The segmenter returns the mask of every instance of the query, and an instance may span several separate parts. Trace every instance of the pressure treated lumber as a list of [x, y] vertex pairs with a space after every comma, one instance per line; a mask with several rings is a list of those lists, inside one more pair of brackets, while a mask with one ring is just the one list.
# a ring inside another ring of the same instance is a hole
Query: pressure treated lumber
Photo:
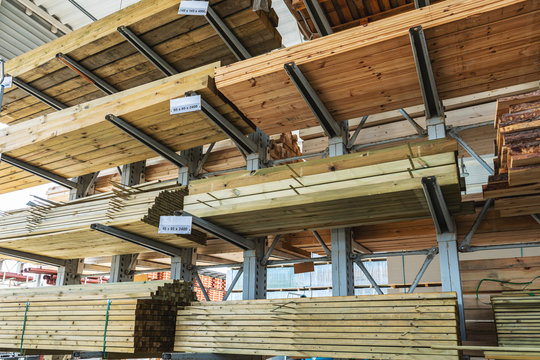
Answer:
[[46, 207], [35, 207], [0, 217], [0, 247], [19, 250], [64, 259], [79, 258], [82, 254], [86, 257], [144, 252], [149, 250], [142, 247], [103, 233], [91, 229], [90, 225], [96, 223], [113, 227], [178, 247], [197, 247], [205, 244], [206, 235], [196, 230], [191, 235], [181, 236], [169, 234], [158, 234], [159, 216], [173, 215], [175, 210], [182, 209], [186, 187], [172, 186], [164, 187], [158, 183], [132, 187], [117, 187], [111, 192]]
[[421, 25], [426, 36], [439, 96], [443, 99], [524, 83], [540, 74], [537, 62], [540, 52], [538, 21], [540, 5], [536, 0], [485, 0], [470, 2], [448, 0], [423, 8], [377, 21], [362, 27], [357, 27], [221, 68], [216, 71], [216, 81], [219, 90], [239, 107], [246, 116], [268, 134], [318, 125], [313, 115], [283, 69], [284, 64], [293, 61], [297, 64], [336, 120], [341, 121], [357, 117], [420, 104], [422, 100], [408, 33], [410, 27]]
[[[525, 290], [503, 293], [503, 294], [491, 297], [497, 329], [498, 340], [500, 346], [523, 347], [540, 347], [540, 291], [534, 290], [523, 289]], [[528, 288], [539, 288], [533, 284]]]
[[429, 347], [435, 344], [458, 345], [456, 309], [455, 293], [427, 293], [425, 294], [361, 296], [241, 301], [223, 303], [194, 303], [178, 311], [174, 350], [189, 352], [210, 352], [222, 354], [233, 354], [312, 357], [319, 356], [362, 359], [458, 359], [458, 352], [454, 350], [434, 350]]
[[310, 161], [260, 170], [254, 173], [244, 172], [216, 178], [190, 182], [190, 195], [185, 198], [184, 210], [243, 235], [257, 235], [296, 232], [313, 229], [370, 224], [429, 217], [430, 213], [422, 190], [421, 177], [436, 176], [451, 211], [458, 214], [461, 210], [461, 199], [455, 154], [457, 147], [456, 142], [443, 140], [361, 153]]
[[75, 351], [93, 351], [132, 354], [142, 353], [159, 355], [163, 352], [172, 350], [177, 306], [188, 304], [195, 299], [190, 283], [175, 281], [160, 281], [90, 285], [80, 285], [26, 289], [1, 289], [0, 294], [0, 304], [2, 308], [0, 315], [0, 325], [2, 329], [0, 336], [0, 349], [9, 350], [39, 350], [46, 354], [52, 351], [63, 351], [67, 353]]
[[[108, 114], [116, 115], [174, 151], [182, 150], [224, 139], [227, 136], [199, 111], [170, 115], [169, 100], [183, 97], [187, 91], [196, 91], [211, 105], [244, 133], [252, 132], [253, 128], [227, 103], [217, 94], [213, 81], [215, 63], [102, 98], [80, 105], [13, 125], [0, 131], [0, 152], [67, 178], [74, 177], [109, 168], [155, 157], [156, 153], [128, 135], [105, 119]], [[21, 189], [46, 182], [45, 180], [3, 163], [0, 166], [0, 193]]]
[[[124, 25], [167, 62], [177, 71], [185, 71], [217, 61], [229, 64], [237, 59], [203, 16], [187, 16], [178, 14], [179, 0], [144, 0], [70, 33], [40, 47], [6, 62], [6, 72], [68, 106], [74, 106], [106, 95], [92, 84], [58, 60], [55, 55], [62, 53], [73, 59], [118, 90], [125, 90], [163, 78], [163, 74], [130, 44], [125, 39], [117, 30]], [[278, 17], [272, 9], [269, 13], [252, 10], [252, 0], [211, 0], [210, 5], [253, 56], [281, 47], [281, 38], [276, 29]], [[5, 93], [1, 122], [14, 123], [55, 111], [15, 86]]]

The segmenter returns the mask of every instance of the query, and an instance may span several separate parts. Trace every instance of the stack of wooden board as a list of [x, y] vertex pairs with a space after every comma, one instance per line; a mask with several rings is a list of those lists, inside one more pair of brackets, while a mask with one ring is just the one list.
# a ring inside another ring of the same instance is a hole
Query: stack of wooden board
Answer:
[[[195, 91], [227, 119], [245, 133], [253, 132], [253, 127], [216, 93], [213, 80], [214, 68], [220, 64], [215, 63], [89, 102], [51, 114], [45, 115], [10, 126], [0, 131], [0, 152], [27, 163], [67, 178], [74, 177], [154, 157], [157, 154], [105, 119], [108, 114], [116, 115], [174, 151], [187, 149], [227, 138], [223, 132], [200, 111], [170, 115], [170, 100], [184, 97], [186, 92]], [[0, 193], [16, 190], [36, 185], [48, 181], [2, 162], [0, 166]]]
[[495, 152], [497, 156], [495, 163], [496, 175], [490, 177], [488, 184], [484, 186], [484, 198], [495, 198], [495, 209], [500, 211], [503, 217], [519, 215], [535, 214], [540, 212], [540, 90], [532, 93], [499, 99], [497, 103], [497, 112], [495, 120], [495, 126], [497, 130], [496, 147]]
[[400, 146], [329, 158], [314, 160], [259, 170], [253, 173], [245, 172], [190, 182], [189, 195], [185, 199], [184, 210], [234, 231], [246, 235], [262, 235], [303, 231], [307, 229], [329, 228], [430, 217], [421, 182], [421, 177], [436, 176], [451, 211], [455, 214], [461, 211], [461, 195], [455, 155], [457, 144], [449, 139]]
[[[177, 306], [188, 304], [195, 299], [190, 284], [177, 281], [154, 281], [145, 282], [34, 288], [35, 289], [0, 289], [0, 304], [2, 308], [0, 319], [2, 331], [0, 335], [0, 349], [9, 350], [39, 350], [46, 354], [50, 352], [96, 351], [106, 353], [145, 354], [161, 355], [162, 352], [171, 351], [174, 343], [175, 318]], [[174, 293], [178, 294], [174, 299], [167, 296]]]
[[[177, 71], [185, 71], [217, 61], [228, 64], [237, 60], [222, 39], [203, 16], [178, 15], [179, 0], [144, 0], [139, 2], [11, 60], [6, 63], [6, 73], [17, 78], [65, 105], [71, 107], [106, 95], [85, 78], [69, 68], [55, 56], [59, 53], [65, 54], [118, 90], [126, 90], [164, 77], [163, 73], [154, 66], [121, 35], [117, 28], [126, 27]], [[273, 12], [253, 11], [252, 0], [213, 0], [209, 3], [218, 15], [253, 56], [281, 47], [281, 38], [276, 29], [278, 16]], [[14, 123], [54, 111], [48, 106], [15, 86], [6, 91], [1, 122]]]
[[159, 216], [173, 215], [175, 210], [182, 209], [186, 188], [175, 186], [164, 187], [156, 183], [128, 188], [115, 189], [111, 192], [97, 195], [56, 205], [31, 207], [31, 208], [0, 217], [0, 247], [25, 251], [48, 256], [67, 259], [78, 258], [83, 254], [87, 257], [107, 255], [137, 253], [145, 251], [144, 248], [97, 231], [91, 230], [90, 226], [95, 223], [110, 226], [179, 247], [196, 247], [205, 244], [206, 235], [198, 231], [183, 237], [170, 234], [158, 234]]
[[456, 298], [455, 293], [426, 293], [420, 294], [335, 297], [242, 301], [222, 303], [196, 303], [178, 311], [174, 351], [275, 356], [322, 357], [366, 359], [459, 359], [457, 350], [432, 350], [429, 345], [458, 345], [458, 326]]
[[[411, 10], [415, 9], [414, 1], [410, 0], [384, 0], [380, 2], [376, 0], [339, 1], [318, 0], [319, 3], [333, 31], [335, 32], [347, 29], [355, 26], [364, 25], [370, 22]], [[302, 0], [284, 0], [285, 3], [297, 21], [300, 30], [306, 39], [320, 36]]]
[[537, 25], [540, 3], [535, 0], [480, 0], [476, 1], [446, 0], [425, 8], [414, 10], [307, 42], [293, 47], [279, 50], [221, 68], [216, 71], [216, 82], [219, 90], [233, 102], [247, 117], [268, 134], [304, 128], [318, 125], [311, 111], [283, 68], [286, 63], [295, 62], [338, 122], [358, 117], [421, 104], [422, 98], [409, 36], [409, 28], [421, 25], [424, 30], [439, 94], [444, 99], [520, 84], [539, 78], [540, 72], [537, 62], [540, 55], [540, 29]]
[[[215, 144], [213, 149], [203, 166], [203, 173], [221, 171], [239, 168], [246, 166], [246, 161], [237, 148], [231, 140], [224, 140]], [[275, 160], [293, 157], [301, 155], [297, 140], [297, 136], [290, 133], [271, 136], [270, 141], [270, 157]], [[161, 158], [157, 159], [151, 159], [147, 161], [145, 169], [145, 181], [168, 180], [177, 179], [178, 175], [178, 167], [165, 160]], [[113, 188], [114, 182], [119, 183], [121, 179], [120, 173], [116, 172], [101, 176], [96, 179], [95, 188], [95, 192], [104, 192], [109, 191]], [[67, 201], [69, 194], [69, 190], [61, 186], [50, 187], [47, 193], [49, 199], [55, 201]]]
[[499, 295], [491, 297], [497, 330], [498, 340], [500, 346], [523, 347], [536, 347], [540, 348], [540, 291], [536, 290], [522, 290], [524, 291], [509, 292]]

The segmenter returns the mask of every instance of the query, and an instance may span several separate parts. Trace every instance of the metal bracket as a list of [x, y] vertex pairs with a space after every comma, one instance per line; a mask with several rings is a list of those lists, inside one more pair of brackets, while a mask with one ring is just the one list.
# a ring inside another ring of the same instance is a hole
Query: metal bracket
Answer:
[[91, 83], [104, 93], [108, 95], [119, 92], [118, 90], [109, 84], [89, 70], [68, 56], [59, 52], [56, 56], [58, 60], [74, 71], [76, 73]]
[[280, 240], [282, 236], [280, 233], [279, 235], [275, 236], [272, 243], [268, 249], [267, 250], [263, 257], [262, 262], [263, 265], [267, 265], [268, 263], [268, 261], [277, 244]]
[[364, 274], [375, 290], [379, 295], [383, 295], [383, 292], [378, 285], [365, 266], [362, 260], [359, 259], [355, 261], [356, 264], [361, 270]]
[[431, 214], [438, 234], [447, 233], [447, 232], [454, 233], [455, 231], [455, 222], [451, 215], [446, 203], [440, 187], [437, 182], [436, 177], [432, 176], [430, 177], [423, 177], [421, 181], [423, 188], [425, 197]]
[[109, 121], [126, 133], [135, 139], [178, 167], [188, 166], [188, 162], [182, 157], [172, 150], [151, 137], [132, 125], [120, 118], [112, 114], [110, 114], [105, 117]]
[[488, 175], [494, 175], [494, 170], [487, 162], [470, 147], [457, 133], [454, 129], [449, 130], [449, 135], [455, 139], [483, 168], [490, 174]]
[[203, 283], [198, 273], [198, 272], [195, 271], [194, 274], [196, 279], [198, 283], [202, 293], [206, 301], [209, 302], [211, 301], [209, 296]]
[[208, 10], [205, 16], [210, 25], [212, 26], [238, 60], [245, 60], [252, 57], [248, 50], [247, 50], [232, 31], [228, 27], [225, 23], [214, 10], [213, 10], [211, 6], [208, 6]]
[[0, 154], [0, 162], [2, 161], [8, 164], [23, 170], [52, 182], [70, 189], [73, 189], [77, 187], [77, 183], [38, 167], [24, 162], [15, 158], [9, 156], [5, 154]]
[[100, 224], [91, 224], [90, 228], [101, 232], [118, 238], [140, 246], [145, 248], [171, 257], [176, 256], [182, 256], [182, 249], [168, 244], [159, 242], [136, 234], [115, 228], [116, 227], [107, 226]]
[[284, 64], [284, 68], [293, 83], [313, 113], [316, 119], [323, 129], [326, 135], [330, 138], [339, 137], [343, 136], [342, 129], [340, 125], [336, 122], [326, 107], [299, 68], [294, 62]]
[[13, 76], [12, 80], [15, 85], [22, 90], [28, 94], [34, 97], [56, 110], [66, 109], [68, 106], [58, 101], [42, 92], [27, 84], [21, 80]]
[[351, 151], [350, 150], [354, 145], [360, 132], [365, 124], [368, 118], [368, 116], [363, 116], [363, 117], [360, 122], [353, 134], [348, 140], [347, 143], [347, 150]]
[[0, 254], [17, 258], [31, 262], [36, 262], [42, 264], [60, 267], [66, 266], [66, 260], [45, 256], [26, 252], [12, 249], [4, 248], [0, 248]]
[[126, 26], [121, 26], [116, 29], [127, 41], [149, 61], [165, 75], [168, 76], [178, 74], [178, 71], [174, 68], [159, 55], [136, 35]]
[[240, 268], [235, 276], [232, 281], [223, 299], [223, 301], [226, 301], [229, 297], [237, 283], [243, 273], [243, 268], [244, 267]]
[[331, 251], [325, 243], [321, 236], [320, 235], [317, 231], [312, 231], [313, 234], [325, 252], [327, 256], [327, 257], [331, 257]]
[[488, 210], [492, 205], [494, 201], [494, 199], [489, 198], [485, 203], [480, 212], [477, 216], [471, 227], [471, 228], [463, 240], [460, 245], [460, 250], [463, 251], [467, 251], [467, 248], [469, 248], [471, 240], [483, 219]]
[[438, 253], [438, 249], [437, 247], [433, 247], [429, 252], [427, 255], [425, 260], [416, 277], [408, 291], [408, 293], [413, 293], [425, 272], [434, 258]]
[[249, 171], [254, 171], [268, 166], [269, 161], [270, 141], [268, 136], [261, 130], [258, 127], [255, 132], [248, 135], [248, 138], [254, 142], [257, 146], [257, 152], [246, 155], [246, 169]]
[[430, 0], [414, 0], [415, 8], [417, 9], [431, 5], [430, 2]]
[[186, 216], [192, 216], [192, 225], [197, 228], [204, 232], [213, 236], [215, 236], [240, 248], [243, 250], [251, 250], [255, 249], [255, 241], [247, 239], [239, 235], [228, 230], [203, 219], [193, 215], [185, 211], [178, 211], [181, 215]]
[[141, 161], [129, 164], [123, 165], [121, 171], [121, 184], [125, 186], [132, 186], [137, 185], [144, 182], [145, 180], [146, 160]]
[[95, 185], [95, 182], [100, 172], [96, 172], [90, 174], [79, 176], [72, 180], [76, 181], [76, 188], [70, 190], [69, 199], [72, 200], [78, 199], [87, 196]]
[[171, 257], [171, 279], [176, 280], [183, 280], [187, 282], [193, 283], [194, 267], [196, 258], [195, 257], [196, 249], [188, 248], [180, 248], [180, 255]]
[[425, 37], [425, 35], [421, 26], [417, 26], [409, 29], [410, 41], [412, 46], [413, 54], [424, 104], [428, 136], [429, 140], [442, 138], [446, 137], [444, 108], [438, 94], [437, 88]]
[[333, 31], [320, 5], [318, 0], [302, 0], [316, 29], [318, 33], [321, 37], [329, 35], [333, 33]]
[[264, 249], [265, 251], [266, 238], [260, 238], [253, 240], [254, 245], [254, 249], [245, 250], [243, 253], [244, 261], [243, 268], [244, 272], [243, 279], [243, 300], [262, 299], [266, 299], [267, 277], [267, 270], [266, 265], [263, 260], [265, 254]]
[[84, 259], [71, 259], [66, 261], [63, 267], [59, 267], [57, 275], [56, 284], [57, 286], [81, 284], [81, 274], [84, 268]]
[[403, 108], [398, 109], [398, 110], [405, 118], [415, 129], [419, 136], [420, 135], [426, 135], [427, 131], [414, 120]]
[[178, 184], [183, 185], [188, 185], [190, 180], [192, 180], [196, 178], [198, 174], [199, 164], [203, 156], [203, 152], [202, 154], [203, 146], [199, 146], [191, 149], [181, 151], [181, 157], [186, 160], [187, 166], [179, 168], [178, 173]]
[[133, 281], [134, 277], [133, 270], [136, 264], [138, 254], [126, 254], [124, 255], [113, 255], [111, 261], [110, 274], [108, 282], [111, 283], [124, 282], [128, 282]]

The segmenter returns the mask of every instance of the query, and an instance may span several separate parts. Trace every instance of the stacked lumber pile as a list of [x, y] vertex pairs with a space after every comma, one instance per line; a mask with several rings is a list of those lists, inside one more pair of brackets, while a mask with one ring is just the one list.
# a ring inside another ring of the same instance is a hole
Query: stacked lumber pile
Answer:
[[[203, 166], [204, 172], [213, 172], [245, 167], [246, 163], [244, 158], [231, 140], [223, 140], [216, 144]], [[290, 133], [271, 136], [270, 143], [270, 155], [273, 160], [298, 156], [302, 154], [299, 148], [297, 136]], [[161, 158], [147, 160], [145, 171], [145, 181], [151, 182], [158, 180], [170, 180], [178, 178], [178, 168], [169, 162]], [[115, 183], [121, 182], [121, 175], [117, 172], [97, 177], [95, 185], [95, 190], [97, 193], [111, 191]], [[61, 186], [56, 186], [48, 189], [47, 194], [48, 200], [59, 201], [67, 201], [70, 192], [65, 188]]]
[[535, 214], [540, 212], [540, 90], [532, 93], [499, 99], [497, 103], [497, 111], [495, 121], [495, 126], [497, 133], [495, 153], [497, 157], [495, 161], [495, 175], [490, 177], [488, 183], [483, 189], [485, 198], [495, 198], [495, 209], [500, 211], [502, 217], [521, 215]]
[[[290, 48], [279, 50], [221, 68], [216, 70], [216, 82], [219, 90], [239, 108], [247, 117], [268, 134], [305, 128], [318, 125], [311, 111], [283, 69], [284, 64], [295, 61], [337, 122], [382, 112], [422, 104], [422, 99], [409, 36], [409, 28], [420, 25], [424, 28], [438, 92], [442, 100], [523, 83], [539, 78], [540, 72], [537, 63], [540, 53], [540, 29], [537, 25], [540, 3], [535, 0], [482, 0], [476, 1], [446, 0], [425, 8], [414, 10], [307, 42]], [[511, 31], [512, 39], [506, 37]]]
[[174, 343], [174, 334], [176, 310], [178, 305], [186, 305], [195, 299], [189, 283], [177, 281], [154, 281], [147, 282], [88, 285], [18, 289], [0, 289], [0, 321], [2, 329], [0, 336], [0, 349], [9, 350], [38, 350], [44, 354], [50, 351], [62, 352], [85, 351], [95, 351], [107, 353], [146, 354], [161, 355], [162, 352], [171, 351]]
[[180, 247], [196, 247], [205, 243], [206, 235], [195, 230], [191, 235], [181, 236], [169, 234], [158, 234], [159, 217], [163, 215], [173, 215], [175, 210], [182, 209], [184, 198], [187, 191], [185, 187], [171, 186], [166, 187], [155, 183], [132, 187], [119, 187], [110, 192], [55, 205], [32, 207], [27, 210], [19, 211], [0, 218], [0, 242], [2, 247], [31, 252], [52, 257], [69, 259], [80, 257], [82, 250], [86, 257], [144, 252], [144, 248], [91, 229], [91, 224], [98, 223], [116, 228]]
[[456, 297], [454, 293], [425, 293], [419, 294], [334, 297], [243, 301], [230, 301], [225, 304], [207, 302], [194, 304], [178, 311], [174, 351], [273, 356], [323, 357], [365, 359], [459, 359], [457, 350], [433, 350], [430, 345], [458, 345], [458, 326]]
[[540, 349], [540, 291], [536, 290], [523, 290], [525, 291], [506, 292], [500, 295], [491, 297], [497, 330], [499, 346], [522, 347], [536, 347]]
[[455, 153], [458, 145], [452, 140], [441, 140], [400, 146], [329, 158], [313, 160], [259, 170], [254, 173], [245, 171], [229, 175], [190, 182], [189, 195], [185, 199], [184, 210], [236, 232], [246, 235], [262, 235], [304, 231], [308, 229], [328, 228], [387, 222], [410, 219], [431, 217], [422, 189], [421, 177], [436, 176], [451, 211], [458, 214], [461, 210], [461, 195]]
[[[177, 71], [185, 71], [217, 61], [229, 64], [237, 60], [204, 16], [187, 16], [178, 14], [180, 0], [144, 0], [8, 61], [6, 65], [6, 73], [17, 78], [69, 107], [99, 98], [105, 95], [92, 84], [57, 59], [56, 55], [61, 52], [76, 61], [115, 88], [121, 91], [163, 78], [163, 74], [129, 43], [118, 31], [118, 27], [126, 27]], [[281, 47], [281, 38], [276, 28], [278, 20], [275, 12], [253, 11], [253, 0], [212, 0], [209, 4], [253, 56]], [[5, 92], [2, 122], [11, 124], [55, 111], [15, 86]]]
[[[340, 2], [324, 0], [319, 0], [319, 3], [331, 27], [334, 32], [341, 31], [356, 26], [362, 25], [407, 11], [415, 9], [414, 1], [410, 0], [385, 0], [381, 2], [374, 0], [363, 0]], [[312, 39], [320, 36], [302, 0], [284, 0], [285, 3], [290, 11], [297, 21], [299, 29], [306, 39]]]
[[[186, 92], [196, 91], [213, 107], [242, 131], [246, 133], [254, 131], [252, 126], [218, 95], [213, 82], [214, 68], [220, 64], [216, 63], [131, 89], [73, 107], [16, 124], [0, 131], [0, 152], [35, 166], [68, 178], [74, 177], [155, 157], [156, 153], [105, 119], [108, 114], [116, 115], [174, 151], [187, 149], [228, 138], [223, 132], [200, 111], [170, 115], [170, 100], [184, 97]], [[47, 181], [3, 162], [0, 166], [0, 193], [12, 191], [37, 185]]]

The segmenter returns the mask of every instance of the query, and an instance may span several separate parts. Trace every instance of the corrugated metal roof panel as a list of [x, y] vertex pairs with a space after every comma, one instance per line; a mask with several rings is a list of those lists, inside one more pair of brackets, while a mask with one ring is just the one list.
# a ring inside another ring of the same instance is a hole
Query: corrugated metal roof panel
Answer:
[[30, 50], [58, 37], [50, 31], [50, 25], [47, 27], [33, 16], [26, 15], [23, 9], [13, 0], [0, 0], [0, 55], [6, 59], [14, 57]]

